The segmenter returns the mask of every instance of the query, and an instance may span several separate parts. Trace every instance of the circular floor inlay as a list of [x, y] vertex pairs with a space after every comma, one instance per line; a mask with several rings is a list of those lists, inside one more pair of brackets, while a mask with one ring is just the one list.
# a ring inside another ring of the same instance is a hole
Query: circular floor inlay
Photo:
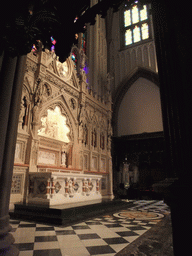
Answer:
[[163, 218], [164, 216], [165, 215], [154, 212], [137, 211], [132, 211], [124, 210], [126, 211], [122, 211], [118, 213], [115, 213], [114, 216], [120, 218], [125, 218], [135, 220], [151, 220]]

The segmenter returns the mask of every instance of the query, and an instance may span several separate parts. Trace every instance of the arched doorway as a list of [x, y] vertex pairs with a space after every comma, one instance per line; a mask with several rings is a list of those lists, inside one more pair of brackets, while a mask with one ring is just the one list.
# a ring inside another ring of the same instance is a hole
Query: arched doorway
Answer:
[[[157, 74], [146, 69], [141, 68], [137, 68], [133, 73], [128, 76], [118, 88], [114, 95], [113, 106], [113, 118], [114, 136], [113, 143], [114, 189], [118, 189], [123, 184], [129, 184], [138, 188], [143, 191], [152, 190], [152, 184], [165, 178], [165, 174], [163, 170], [163, 164], [164, 158], [163, 154], [164, 150], [163, 137], [163, 129], [161, 107], [159, 86]], [[122, 180], [122, 178], [127, 176], [123, 175], [126, 163], [129, 167], [129, 181]], [[158, 169], [153, 167], [158, 165]], [[135, 174], [137, 170], [138, 175]], [[134, 177], [138, 177], [135, 180]]]

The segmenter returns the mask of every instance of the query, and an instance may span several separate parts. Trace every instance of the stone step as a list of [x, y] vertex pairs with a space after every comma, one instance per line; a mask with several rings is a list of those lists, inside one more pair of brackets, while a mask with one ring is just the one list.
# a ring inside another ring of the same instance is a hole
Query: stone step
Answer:
[[27, 220], [44, 223], [48, 223], [56, 225], [68, 225], [76, 222], [85, 220], [96, 216], [101, 215], [108, 213], [113, 212], [130, 207], [133, 205], [131, 201], [125, 200], [111, 200], [109, 201], [105, 201], [98, 203], [99, 202], [94, 203], [94, 201], [89, 204], [84, 205], [80, 204], [73, 205], [72, 207], [64, 205], [56, 206], [52, 206], [50, 207], [41, 205], [23, 204], [15, 204], [15, 208], [14, 211], [10, 212], [10, 217], [13, 219], [22, 219]]

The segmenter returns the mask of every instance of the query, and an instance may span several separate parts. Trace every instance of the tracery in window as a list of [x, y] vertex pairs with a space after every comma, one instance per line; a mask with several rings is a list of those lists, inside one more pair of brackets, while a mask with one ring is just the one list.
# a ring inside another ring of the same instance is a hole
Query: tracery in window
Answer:
[[124, 14], [124, 18], [123, 16], [124, 22], [123, 27], [124, 45], [127, 46], [145, 40], [149, 38], [149, 23], [148, 6], [144, 4], [142, 9], [140, 9], [136, 3], [138, 1], [136, 1], [134, 5], [129, 9], [126, 9], [128, 5], [125, 5]]

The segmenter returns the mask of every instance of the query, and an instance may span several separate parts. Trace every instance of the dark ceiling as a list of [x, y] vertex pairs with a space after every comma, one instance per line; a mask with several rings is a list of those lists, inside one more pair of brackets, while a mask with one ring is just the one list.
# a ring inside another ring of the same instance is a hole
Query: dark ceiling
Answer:
[[[87, 23], [94, 25], [96, 14], [100, 14], [103, 18], [106, 16], [107, 10], [111, 7], [115, 11], [117, 11], [120, 5], [124, 0], [99, 0], [97, 4], [90, 8], [90, 0], [71, 0], [66, 3], [66, 2], [59, 0], [32, 0], [28, 1], [24, 0], [18, 0], [14, 2], [8, 0], [1, 6], [0, 27], [0, 54], [4, 49], [12, 56], [22, 55], [31, 51], [31, 47], [37, 40], [41, 40], [44, 46], [50, 43], [50, 36], [54, 37], [57, 41], [56, 52], [62, 62], [68, 57], [74, 41], [74, 33], [83, 32], [84, 25]], [[125, 0], [130, 4], [136, 1], [133, 0]], [[78, 21], [74, 23], [75, 16], [78, 16]], [[147, 0], [143, 0], [139, 2], [148, 2]]]

